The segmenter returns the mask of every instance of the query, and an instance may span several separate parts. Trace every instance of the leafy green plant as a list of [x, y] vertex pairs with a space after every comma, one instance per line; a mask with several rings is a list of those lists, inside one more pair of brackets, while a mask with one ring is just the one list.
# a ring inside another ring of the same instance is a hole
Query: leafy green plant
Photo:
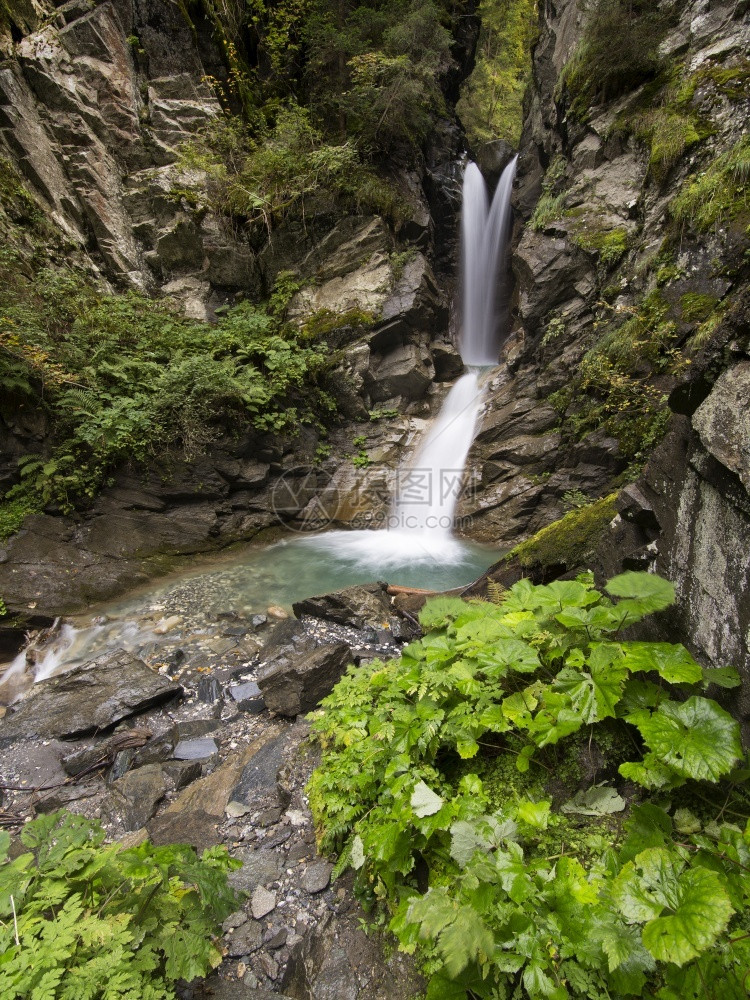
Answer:
[[353, 444], [358, 450], [357, 454], [353, 456], [352, 461], [356, 468], [367, 468], [373, 462], [366, 449], [367, 441], [366, 435], [358, 435], [353, 440]]
[[379, 422], [377, 421], [396, 418], [400, 415], [398, 409], [388, 408], [375, 408], [369, 412], [369, 418], [371, 422]]
[[[428, 601], [420, 616], [425, 637], [407, 646], [399, 660], [352, 668], [315, 716], [314, 728], [324, 756], [308, 787], [322, 848], [340, 853], [337, 869], [352, 868], [360, 898], [378, 909], [406, 952], [418, 951], [430, 980], [427, 998], [583, 998], [741, 996], [750, 954], [750, 833], [721, 819], [728, 805], [727, 787], [717, 788], [714, 818], [700, 804], [720, 781], [741, 789], [749, 773], [736, 767], [742, 754], [737, 723], [701, 690], [711, 682], [730, 687], [740, 682], [732, 668], [705, 672], [682, 645], [625, 640], [623, 630], [674, 601], [671, 584], [647, 573], [624, 573], [597, 591], [590, 574], [540, 587], [522, 580], [490, 602], [445, 597]], [[603, 781], [581, 780], [575, 755], [594, 744], [608, 752]], [[623, 778], [635, 783], [629, 804], [616, 788]], [[575, 778], [561, 794], [560, 782], [574, 773]], [[659, 803], [647, 801], [655, 788]], [[700, 992], [708, 982], [716, 993]]]
[[[331, 399], [324, 387], [326, 359], [320, 346], [303, 344], [298, 330], [260, 307], [244, 302], [225, 313], [214, 327], [181, 318], [172, 307], [135, 294], [103, 295], [73, 271], [41, 268], [31, 296], [26, 285], [9, 283], [0, 295], [6, 327], [0, 334], [0, 384], [8, 399], [21, 397], [47, 410], [56, 445], [50, 454], [24, 456], [19, 463], [20, 483], [0, 512], [0, 532], [12, 531], [26, 512], [52, 502], [67, 510], [95, 496], [122, 459], [145, 460], [163, 445], [178, 444], [188, 456], [196, 454], [238, 419], [260, 430], [280, 430], [316, 421], [330, 411]], [[272, 308], [283, 311], [295, 286], [292, 278], [278, 285]]]
[[182, 844], [156, 847], [148, 842], [127, 850], [118, 844], [106, 845], [100, 824], [59, 811], [39, 818], [23, 827], [20, 841], [29, 850], [10, 859], [8, 834], [0, 831], [0, 999], [5, 1000], [80, 1000], [85, 997], [130, 1000], [170, 1000], [175, 997], [173, 983], [206, 975], [223, 958], [218, 943], [221, 922], [237, 904], [226, 873], [239, 866], [222, 847], [209, 848], [198, 858], [193, 848]]
[[565, 199], [565, 192], [555, 195], [550, 192], [544, 192], [537, 203], [529, 223], [535, 231], [542, 231], [552, 222], [562, 219], [564, 215]]

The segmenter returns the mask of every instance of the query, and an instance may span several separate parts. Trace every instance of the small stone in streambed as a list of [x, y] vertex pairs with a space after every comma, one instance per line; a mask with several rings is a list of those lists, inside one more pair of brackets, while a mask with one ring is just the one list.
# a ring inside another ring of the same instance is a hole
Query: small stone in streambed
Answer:
[[269, 933], [264, 940], [264, 942], [269, 949], [276, 950], [282, 947], [286, 943], [288, 935], [288, 930], [285, 926]]
[[278, 620], [284, 620], [289, 618], [289, 615], [287, 611], [279, 606], [270, 606], [267, 610], [268, 616]]
[[249, 621], [251, 626], [255, 629], [261, 628], [267, 624], [268, 620], [268, 616], [264, 614], [257, 614], [250, 617]]
[[250, 812], [251, 807], [243, 803], [232, 800], [228, 804], [225, 810], [225, 814], [230, 818], [238, 818], [243, 816]]
[[259, 885], [253, 892], [251, 900], [251, 908], [253, 916], [258, 921], [273, 911], [276, 907], [276, 894]]
[[258, 815], [256, 821], [256, 825], [262, 828], [271, 826], [278, 822], [282, 813], [281, 807], [274, 807], [261, 811]]
[[249, 681], [243, 684], [234, 686], [230, 688], [230, 695], [237, 704], [239, 709], [254, 714], [258, 714], [266, 709], [265, 703], [259, 687], [255, 681]]
[[199, 700], [208, 704], [212, 704], [220, 699], [222, 692], [222, 688], [219, 682], [213, 677], [204, 677], [199, 680], [196, 691], [196, 695]]
[[259, 923], [249, 922], [239, 927], [228, 939], [228, 953], [230, 957], [241, 957], [249, 954], [257, 950], [262, 945], [262, 929]]
[[202, 739], [187, 740], [179, 742], [174, 750], [173, 756], [178, 760], [201, 760], [206, 759], [218, 753], [218, 747], [215, 740], [206, 738]]
[[167, 618], [161, 619], [159, 623], [154, 627], [153, 631], [155, 635], [163, 635], [173, 630], [183, 623], [183, 617], [179, 615], [174, 615]]
[[221, 928], [226, 932], [236, 929], [246, 923], [249, 919], [246, 913], [242, 910], [237, 910], [228, 916], [224, 921]]
[[319, 861], [309, 866], [304, 873], [302, 881], [303, 888], [310, 894], [319, 893], [326, 889], [330, 883], [330, 879], [333, 866], [327, 862], [323, 861]]

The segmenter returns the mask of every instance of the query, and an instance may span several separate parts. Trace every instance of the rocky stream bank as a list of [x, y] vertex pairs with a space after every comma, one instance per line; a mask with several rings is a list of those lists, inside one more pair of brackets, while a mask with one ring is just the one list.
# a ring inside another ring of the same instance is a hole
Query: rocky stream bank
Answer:
[[184, 987], [184, 1000], [279, 996], [308, 1000], [381, 1000], [416, 996], [422, 982], [408, 958], [398, 954], [385, 959], [379, 941], [362, 931], [364, 915], [349, 893], [346, 879], [334, 883], [331, 862], [317, 855], [312, 820], [303, 789], [318, 758], [304, 716], [330, 690], [349, 662], [394, 654], [415, 631], [414, 619], [398, 610], [382, 585], [372, 585], [298, 603], [293, 619], [277, 609], [243, 619], [235, 615], [210, 622], [199, 616], [199, 598], [178, 617], [166, 606], [154, 611], [150, 625], [161, 631], [158, 641], [135, 653], [111, 653], [40, 682], [4, 716], [0, 730], [4, 766], [1, 823], [16, 832], [26, 817], [63, 808], [100, 820], [110, 836], [132, 846], [147, 837], [155, 843], [188, 842], [199, 850], [221, 842], [243, 865], [230, 879], [240, 894], [240, 907], [224, 922], [223, 966], [203, 984]]

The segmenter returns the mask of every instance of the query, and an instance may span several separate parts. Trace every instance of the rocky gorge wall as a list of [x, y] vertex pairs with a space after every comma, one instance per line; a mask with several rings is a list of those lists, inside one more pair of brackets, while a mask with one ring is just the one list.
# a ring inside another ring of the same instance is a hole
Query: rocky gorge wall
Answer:
[[[572, 0], [540, 3], [540, 30], [520, 154], [516, 200], [518, 223], [512, 263], [517, 282], [514, 330], [503, 351], [506, 365], [491, 383], [488, 407], [470, 460], [475, 487], [462, 512], [473, 517], [477, 537], [516, 543], [533, 536], [513, 568], [497, 569], [499, 580], [526, 572], [541, 578], [593, 564], [603, 576], [628, 568], [649, 568], [673, 580], [679, 593], [676, 612], [659, 626], [711, 664], [733, 663], [750, 679], [750, 506], [749, 395], [747, 167], [734, 162], [743, 150], [750, 104], [747, 55], [750, 31], [746, 4], [701, 1], [677, 3], [659, 44], [661, 70], [638, 87], [575, 111], [565, 72], [586, 33], [587, 7]], [[714, 183], [724, 163], [736, 163], [726, 185]], [[748, 682], [737, 708], [746, 716]]]

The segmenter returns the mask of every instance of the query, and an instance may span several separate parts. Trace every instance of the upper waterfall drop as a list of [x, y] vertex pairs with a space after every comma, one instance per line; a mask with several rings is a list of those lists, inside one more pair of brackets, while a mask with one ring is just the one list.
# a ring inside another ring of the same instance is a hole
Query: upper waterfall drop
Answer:
[[496, 365], [498, 353], [497, 322], [497, 284], [501, 265], [505, 257], [511, 221], [511, 194], [518, 156], [515, 156], [504, 169], [490, 205], [484, 179], [477, 165], [471, 162], [466, 167], [463, 186], [463, 206], [461, 232], [461, 268], [462, 312], [460, 349], [463, 360], [469, 366]]

